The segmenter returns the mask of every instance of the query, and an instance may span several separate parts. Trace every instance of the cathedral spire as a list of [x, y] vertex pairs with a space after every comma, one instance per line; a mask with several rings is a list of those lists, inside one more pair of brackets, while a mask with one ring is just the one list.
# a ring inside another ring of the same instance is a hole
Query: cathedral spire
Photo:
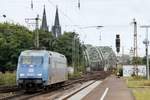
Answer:
[[46, 16], [45, 4], [44, 7], [42, 22], [41, 29], [45, 31], [48, 31], [48, 28]]
[[60, 25], [59, 22], [59, 16], [58, 11], [58, 7], [56, 7], [56, 11], [55, 20], [54, 26], [55, 25], [59, 26]]
[[57, 37], [61, 35], [61, 27], [59, 21], [58, 7], [56, 7], [55, 21], [53, 27], [52, 26], [52, 31], [55, 37]]

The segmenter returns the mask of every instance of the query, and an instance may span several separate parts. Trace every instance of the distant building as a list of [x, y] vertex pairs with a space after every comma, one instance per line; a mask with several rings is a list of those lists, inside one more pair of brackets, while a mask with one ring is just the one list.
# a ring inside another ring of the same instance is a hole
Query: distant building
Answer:
[[121, 56], [120, 56], [119, 60], [121, 64], [126, 65], [132, 64], [131, 63], [131, 59], [130, 55], [125, 54]]
[[59, 19], [58, 8], [56, 8], [55, 21], [53, 26], [52, 27], [52, 31], [53, 35], [57, 38], [57, 37], [61, 36], [61, 27], [59, 21]]
[[45, 31], [48, 31], [48, 28], [46, 16], [45, 6], [44, 5], [43, 15], [42, 22], [41, 29]]

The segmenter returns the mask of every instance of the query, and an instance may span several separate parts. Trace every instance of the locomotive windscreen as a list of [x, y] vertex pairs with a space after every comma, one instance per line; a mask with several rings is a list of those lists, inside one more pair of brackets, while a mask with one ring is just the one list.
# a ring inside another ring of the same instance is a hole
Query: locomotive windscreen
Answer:
[[41, 56], [21, 56], [21, 58], [20, 63], [23, 64], [29, 64], [38, 65], [43, 64], [43, 57]]

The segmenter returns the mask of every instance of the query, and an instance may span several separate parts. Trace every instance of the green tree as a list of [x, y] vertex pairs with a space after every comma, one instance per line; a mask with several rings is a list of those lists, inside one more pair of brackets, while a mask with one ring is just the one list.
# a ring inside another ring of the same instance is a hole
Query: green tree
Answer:
[[133, 57], [132, 62], [132, 64], [142, 65], [143, 63], [143, 58], [141, 57]]
[[74, 34], [75, 33], [69, 32], [67, 33], [66, 31], [64, 34], [56, 39], [55, 40], [53, 43], [53, 51], [54, 51], [64, 54], [67, 58], [68, 64], [71, 65], [72, 63], [72, 42]]
[[17, 64], [18, 57], [21, 51], [26, 49], [30, 49], [33, 45], [32, 36], [32, 32], [28, 30], [28, 29], [23, 26], [13, 24], [5, 23], [4, 24], [0, 24], [0, 67], [4, 67], [8, 70], [14, 70], [16, 68]]
[[[2, 24], [1, 22], [0, 27], [0, 68], [4, 67], [8, 70], [15, 70], [17, 66], [17, 63], [19, 55], [21, 52], [21, 51], [29, 49], [34, 48], [35, 34], [36, 31], [31, 31], [25, 27], [20, 25], [6, 23]], [[68, 63], [68, 65], [72, 66], [73, 62], [76, 67], [77, 70], [80, 71], [84, 68], [82, 66], [83, 58], [83, 45], [82, 45], [78, 36], [79, 35], [73, 32], [63, 32], [65, 33], [61, 36], [57, 38], [54, 38], [51, 32], [44, 31], [42, 30], [38, 30], [39, 34], [39, 43], [40, 47], [45, 47], [47, 51], [48, 50], [55, 51], [65, 55], [67, 59]]]
[[[39, 47], [42, 48], [42, 47], [46, 49], [47, 50], [52, 50], [52, 43], [54, 40], [54, 38], [51, 32], [46, 31], [42, 30], [38, 30], [39, 34]], [[36, 34], [36, 31], [34, 31], [33, 34]], [[34, 36], [33, 36], [33, 38], [36, 38]], [[32, 39], [34, 40], [36, 39], [34, 39]]]
[[78, 34], [77, 34], [73, 32], [64, 32], [64, 34], [56, 39], [54, 43], [53, 50], [60, 53], [64, 54], [67, 58], [68, 63], [70, 66], [74, 66], [71, 64], [75, 64], [74, 65], [79, 67], [81, 64], [82, 59], [81, 61], [82, 57], [83, 59], [82, 55], [83, 57], [82, 52], [83, 54], [82, 50], [82, 46], [79, 39]]

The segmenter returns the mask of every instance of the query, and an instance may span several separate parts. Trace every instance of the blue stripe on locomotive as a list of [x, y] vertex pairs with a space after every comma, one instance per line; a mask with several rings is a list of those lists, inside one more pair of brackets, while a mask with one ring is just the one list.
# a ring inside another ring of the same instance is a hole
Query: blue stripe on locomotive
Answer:
[[[26, 79], [32, 79], [41, 78], [42, 80], [43, 82], [44, 80], [44, 85], [48, 85], [49, 75], [50, 73], [51, 75], [51, 70], [48, 68], [52, 68], [47, 66], [49, 66], [49, 56], [48, 52], [44, 51], [40, 51], [39, 53], [34, 53], [34, 56], [42, 56], [43, 58], [43, 63], [39, 65], [22, 64], [20, 64], [21, 58], [23, 56], [25, 56], [23, 52], [19, 57], [19, 59], [17, 69], [17, 80], [21, 79], [19, 78]], [[21, 74], [24, 74], [24, 76], [21, 76]], [[42, 74], [41, 76], [37, 76], [41, 74]], [[30, 69], [30, 73], [29, 71]], [[31, 54], [32, 56], [32, 53]]]

